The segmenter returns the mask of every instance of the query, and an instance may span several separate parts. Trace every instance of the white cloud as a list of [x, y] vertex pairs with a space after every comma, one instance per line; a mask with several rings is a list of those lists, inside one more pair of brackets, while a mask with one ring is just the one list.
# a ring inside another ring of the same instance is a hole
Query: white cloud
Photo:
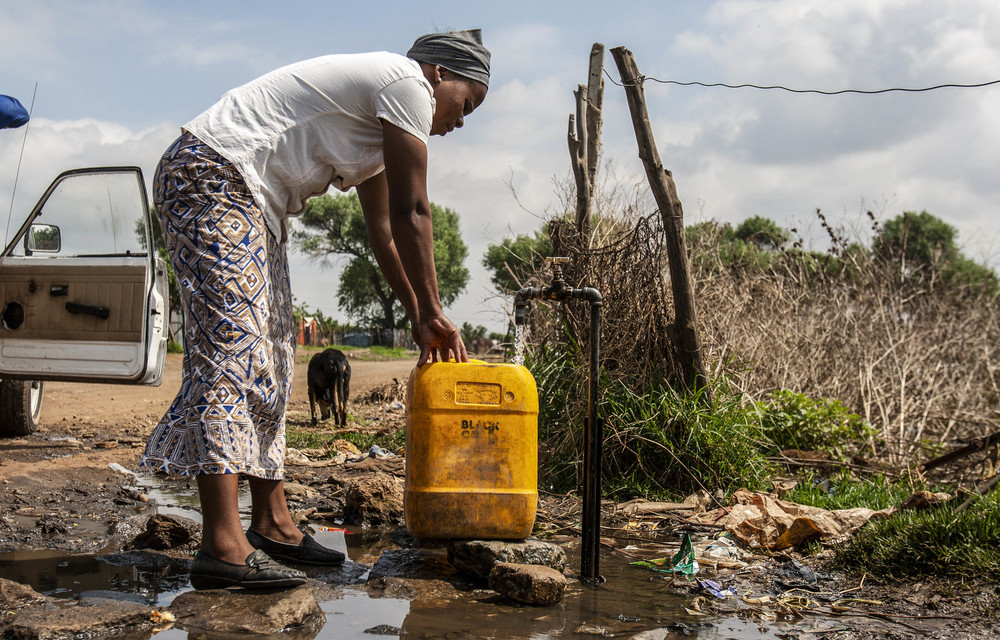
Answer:
[[[641, 17], [608, 16], [516, 2], [481, 20], [454, 16], [457, 27], [478, 23], [493, 54], [493, 83], [485, 105], [470, 117], [464, 130], [430, 143], [429, 192], [432, 200], [460, 212], [473, 278], [469, 291], [450, 311], [454, 319], [503, 328], [492, 320], [498, 302], [481, 303], [492, 292], [480, 261], [486, 246], [510, 233], [528, 233], [561, 204], [552, 181], [570, 175], [565, 133], [576, 85], [585, 81], [587, 36], [634, 49], [642, 73], [662, 79], [777, 84], [802, 88], [838, 89], [981, 82], [1000, 78], [1000, 3], [990, 0], [943, 3], [938, 0], [720, 0], [695, 11], [690, 3], [647, 3]], [[646, 82], [646, 97], [661, 158], [674, 175], [688, 218], [709, 217], [735, 222], [757, 214], [809, 228], [817, 206], [832, 216], [854, 217], [868, 205], [891, 217], [906, 209], [926, 209], [958, 227], [961, 239], [987, 250], [995, 238], [1000, 186], [993, 175], [1000, 164], [1000, 114], [995, 106], [1000, 87], [915, 94], [822, 97], [786, 93], [670, 86]], [[218, 13], [210, 20], [157, 3], [110, 1], [59, 4], [43, 1], [0, 4], [0, 55], [20, 62], [3, 91], [29, 100], [32, 83], [40, 80], [38, 117], [32, 122], [18, 189], [18, 210], [30, 205], [59, 171], [89, 164], [139, 164], [148, 175], [181, 123], [209, 105], [219, 94], [318, 42], [331, 51], [380, 46], [414, 24], [431, 27], [425, 8], [418, 21], [403, 9], [386, 31], [361, 38], [354, 22], [291, 24], [277, 9], [268, 15], [262, 2], [245, 15]], [[606, 83], [603, 158], [625, 185], [645, 181], [622, 88]], [[300, 299], [335, 316], [335, 272], [292, 256], [293, 289]], [[0, 131], [0, 201], [7, 205], [20, 147], [20, 131]], [[610, 51], [605, 66], [617, 78]]]

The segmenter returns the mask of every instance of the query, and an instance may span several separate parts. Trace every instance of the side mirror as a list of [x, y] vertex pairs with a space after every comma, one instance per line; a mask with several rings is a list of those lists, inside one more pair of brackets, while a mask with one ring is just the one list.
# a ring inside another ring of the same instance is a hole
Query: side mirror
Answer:
[[61, 248], [61, 237], [59, 227], [53, 225], [43, 224], [31, 224], [27, 232], [25, 238], [25, 243], [26, 255], [30, 255], [36, 252], [49, 253], [58, 253]]

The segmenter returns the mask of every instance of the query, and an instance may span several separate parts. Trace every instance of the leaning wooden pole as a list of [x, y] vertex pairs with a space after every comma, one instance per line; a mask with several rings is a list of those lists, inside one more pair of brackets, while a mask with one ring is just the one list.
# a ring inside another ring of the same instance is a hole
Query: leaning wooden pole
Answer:
[[665, 231], [671, 284], [676, 315], [671, 337], [688, 386], [703, 390], [705, 400], [711, 402], [697, 329], [695, 301], [689, 273], [682, 207], [671, 172], [663, 167], [654, 140], [643, 93], [642, 80], [631, 52], [626, 47], [615, 47], [611, 51], [619, 70], [625, 90], [639, 149], [639, 156], [643, 163], [652, 192], [661, 214]]

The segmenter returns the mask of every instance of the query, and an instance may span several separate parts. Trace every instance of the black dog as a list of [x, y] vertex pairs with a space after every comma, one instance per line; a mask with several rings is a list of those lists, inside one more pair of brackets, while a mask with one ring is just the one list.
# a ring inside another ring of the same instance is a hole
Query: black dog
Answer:
[[347, 404], [351, 371], [351, 367], [344, 353], [335, 349], [327, 349], [315, 355], [309, 360], [307, 378], [312, 424], [316, 425], [315, 403], [319, 404], [322, 419], [328, 419], [333, 412], [336, 426], [346, 426]]

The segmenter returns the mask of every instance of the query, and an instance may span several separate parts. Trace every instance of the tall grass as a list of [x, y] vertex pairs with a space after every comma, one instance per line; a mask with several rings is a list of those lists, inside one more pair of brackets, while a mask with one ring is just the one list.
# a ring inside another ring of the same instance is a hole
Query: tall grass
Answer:
[[991, 287], [963, 286], [942, 278], [932, 267], [909, 265], [903, 260], [876, 255], [847, 240], [843, 231], [828, 227], [834, 247], [825, 255], [795, 250], [765, 253], [765, 262], [723, 262], [718, 253], [720, 238], [707, 232], [693, 237], [689, 248], [698, 294], [701, 333], [708, 361], [735, 358], [746, 365], [735, 376], [735, 382], [757, 396], [785, 387], [814, 397], [835, 398], [876, 428], [883, 461], [902, 466], [921, 457], [923, 443], [959, 440], [983, 435], [995, 428], [1000, 392], [1000, 304]]
[[901, 480], [893, 479], [881, 474], [866, 478], [856, 478], [849, 471], [845, 470], [831, 478], [822, 478], [813, 473], [802, 473], [797, 485], [785, 498], [791, 502], [831, 510], [845, 509], [861, 507], [880, 510], [898, 506], [914, 492], [925, 488], [923, 484], [910, 477], [905, 477]]
[[[600, 415], [606, 418], [602, 460], [605, 494], [622, 499], [639, 495], [652, 498], [679, 499], [699, 489], [732, 491], [740, 487], [764, 489], [775, 469], [766, 454], [775, 447], [762, 430], [760, 409], [722, 379], [713, 380], [714, 403], [706, 403], [698, 393], [680, 393], [661, 380], [639, 389], [621, 379], [606, 375], [602, 377]], [[554, 490], [572, 490], [580, 485], [583, 419], [587, 412], [587, 374], [576, 366], [572, 350], [560, 351], [549, 344], [533, 355], [530, 364], [540, 387], [540, 427], [542, 484]]]
[[900, 512], [887, 519], [874, 520], [855, 533], [847, 544], [836, 551], [835, 559], [841, 566], [882, 577], [930, 576], [954, 578], [995, 578], [1000, 568], [1000, 498], [994, 493], [980, 499], [969, 508], [959, 512], [950, 504], [931, 509]]

